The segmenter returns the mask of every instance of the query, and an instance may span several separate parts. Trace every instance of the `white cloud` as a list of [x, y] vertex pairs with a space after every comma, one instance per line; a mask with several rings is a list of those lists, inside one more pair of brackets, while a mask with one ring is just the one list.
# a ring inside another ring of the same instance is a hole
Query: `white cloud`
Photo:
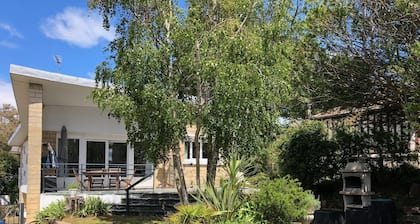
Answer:
[[8, 48], [17, 48], [18, 46], [17, 44], [9, 41], [1, 40], [0, 41], [0, 46]]
[[0, 105], [5, 104], [10, 104], [15, 107], [16, 107], [16, 104], [14, 95], [11, 83], [6, 82], [2, 80], [0, 80]]
[[108, 41], [115, 39], [115, 28], [111, 27], [109, 32], [102, 27], [102, 20], [96, 12], [89, 12], [80, 8], [68, 7], [64, 11], [46, 19], [41, 26], [42, 30], [47, 37], [54, 39], [62, 40], [83, 48], [88, 48], [97, 45], [102, 38]]
[[95, 79], [96, 74], [94, 73], [96, 72], [88, 72], [87, 75], [89, 78], [94, 79]]
[[20, 38], [18, 39], [23, 39], [23, 35], [18, 32], [14, 27], [8, 24], [4, 23], [0, 23], [0, 29], [4, 30], [8, 32], [10, 36]]

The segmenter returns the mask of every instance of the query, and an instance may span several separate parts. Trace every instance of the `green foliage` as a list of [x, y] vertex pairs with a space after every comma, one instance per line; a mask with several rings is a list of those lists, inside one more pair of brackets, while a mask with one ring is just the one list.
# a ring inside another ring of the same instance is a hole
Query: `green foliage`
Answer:
[[0, 194], [5, 194], [9, 195], [12, 202], [16, 201], [17, 200], [18, 192], [18, 173], [19, 161], [17, 156], [12, 154], [9, 152], [0, 150]]
[[248, 198], [244, 199], [247, 200], [241, 208], [236, 216], [233, 220], [228, 220], [222, 223], [225, 224], [240, 224], [244, 223], [263, 224], [267, 222], [264, 220], [259, 219], [263, 215], [257, 211], [256, 208], [255, 203]]
[[[318, 43], [316, 48], [309, 44], [305, 50], [313, 60], [314, 66], [309, 71], [316, 79], [306, 79], [299, 83], [307, 87], [305, 92], [309, 96], [313, 111], [333, 108], [337, 106], [352, 107], [362, 107], [368, 105], [403, 106], [410, 104], [418, 104], [418, 91], [419, 81], [418, 74], [420, 70], [419, 59], [416, 55], [416, 46], [419, 39], [418, 26], [420, 19], [419, 13], [420, 7], [419, 1], [401, 0], [381, 1], [359, 0], [343, 1], [339, 0], [324, 1], [310, 10], [308, 14], [308, 23], [307, 38], [312, 42]], [[407, 108], [408, 111], [415, 112]]]
[[177, 211], [177, 212], [168, 217], [166, 221], [169, 223], [178, 224], [189, 224], [210, 223], [216, 223], [214, 222], [213, 221], [215, 216], [220, 215], [220, 212], [217, 211], [210, 207], [200, 203], [195, 203], [197, 204], [181, 205], [176, 207]]
[[80, 185], [77, 183], [72, 183], [68, 185], [67, 188], [68, 190], [73, 189], [77, 189], [75, 190], [80, 189]]
[[224, 168], [227, 175], [227, 179], [220, 179], [220, 187], [216, 187], [210, 183], [208, 183], [202, 188], [197, 189], [198, 196], [194, 196], [198, 202], [210, 207], [217, 211], [222, 212], [217, 218], [219, 222], [233, 220], [237, 216], [240, 209], [241, 209], [245, 202], [244, 200], [245, 196], [242, 190], [246, 182], [246, 175], [249, 171], [251, 163], [250, 161], [240, 157], [236, 154], [232, 154], [225, 164]]
[[410, 188], [413, 183], [420, 183], [420, 170], [415, 166], [405, 163], [400, 166], [392, 168], [385, 168], [380, 170], [376, 170], [372, 174], [372, 191], [379, 195], [383, 197], [387, 197], [394, 198], [402, 195], [406, 196]]
[[[385, 169], [384, 164], [389, 163], [395, 163], [400, 164], [411, 161], [418, 157], [411, 157], [405, 142], [404, 137], [397, 133], [380, 128], [368, 132], [360, 131], [360, 127], [351, 129], [345, 126], [339, 127], [335, 129], [327, 131], [325, 124], [319, 121], [304, 121], [291, 126], [285, 130], [268, 151], [268, 154], [274, 155], [267, 161], [268, 173], [273, 177], [289, 174], [301, 181], [304, 188], [313, 190], [317, 193], [325, 193], [330, 190], [330, 186], [336, 186], [335, 182], [341, 178], [340, 171], [348, 161], [360, 158], [369, 163], [374, 172]], [[375, 154], [376, 158], [370, 158], [368, 154]], [[277, 165], [279, 169], [268, 169]]]
[[89, 6], [98, 10], [103, 16], [105, 27], [110, 27], [112, 21], [116, 22], [118, 38], [110, 43], [109, 48], [110, 58], [97, 68], [96, 79], [99, 88], [94, 91], [92, 97], [99, 107], [124, 122], [130, 142], [135, 144], [136, 150], [143, 149], [150, 161], [157, 162], [165, 159], [170, 148], [185, 138], [185, 126], [190, 123], [202, 127], [201, 134], [207, 134], [215, 144], [210, 153], [228, 155], [233, 150], [241, 151], [245, 155], [254, 155], [272, 139], [277, 127], [276, 122], [281, 108], [293, 93], [290, 83], [296, 66], [293, 55], [297, 47], [298, 33], [302, 32], [303, 22], [301, 14], [307, 8], [306, 4], [297, 5], [292, 1], [255, 1], [245, 0], [211, 1], [191, 0], [183, 12], [174, 1], [138, 1], [116, 0], [112, 1], [90, 0]]
[[47, 223], [49, 224], [56, 223], [57, 220], [59, 220], [63, 219], [66, 214], [65, 213], [65, 203], [64, 199], [59, 201], [51, 203], [48, 207], [47, 207], [43, 209], [37, 214], [35, 219], [36, 223], [42, 224]]
[[19, 122], [17, 109], [15, 108], [9, 104], [2, 104], [0, 108], [0, 151], [9, 151], [10, 147], [7, 143], [9, 138], [17, 126]]
[[82, 217], [92, 216], [96, 216], [109, 214], [111, 206], [106, 204], [98, 197], [87, 197], [83, 205], [79, 211], [78, 210], [77, 214]]
[[324, 180], [337, 178], [337, 175], [342, 164], [339, 163], [337, 153], [338, 146], [335, 142], [328, 140], [328, 137], [326, 127], [320, 122], [311, 121], [307, 122], [303, 122], [298, 125], [292, 126], [285, 131], [281, 136], [279, 140], [280, 142], [278, 150], [280, 151], [279, 158], [280, 175], [290, 174], [295, 178], [299, 179], [305, 188], [314, 189], [314, 186]]
[[261, 221], [266, 221], [269, 223], [289, 223], [297, 220], [307, 214], [309, 211], [317, 209], [319, 206], [319, 202], [314, 197], [310, 191], [305, 191], [301, 186], [297, 179], [294, 179], [289, 176], [272, 180], [262, 183], [261, 188], [253, 195], [252, 200], [254, 204], [258, 219]]
[[264, 182], [269, 180], [270, 178], [269, 174], [262, 172], [261, 172], [247, 178], [247, 181], [246, 186], [250, 187], [251, 188], [258, 188], [260, 184]]
[[18, 191], [18, 176], [19, 158], [15, 155], [10, 154], [10, 147], [7, 143], [9, 138], [17, 126], [19, 121], [18, 118], [18, 114], [16, 108], [8, 104], [3, 104], [0, 108], [0, 194], [4, 194], [9, 195], [12, 202], [17, 201]]

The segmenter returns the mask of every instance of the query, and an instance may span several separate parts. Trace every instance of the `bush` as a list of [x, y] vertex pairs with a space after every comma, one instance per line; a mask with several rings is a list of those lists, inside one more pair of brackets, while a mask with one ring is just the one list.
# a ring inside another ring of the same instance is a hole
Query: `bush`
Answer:
[[222, 223], [225, 224], [241, 224], [245, 223], [262, 224], [266, 223], [265, 221], [258, 218], [263, 216], [257, 211], [256, 210], [255, 203], [248, 199], [240, 209], [237, 215], [234, 220], [229, 220], [225, 222]]
[[183, 224], [204, 223], [212, 223], [212, 218], [215, 216], [220, 215], [220, 212], [217, 211], [210, 207], [200, 203], [195, 203], [197, 204], [181, 205], [177, 207], [178, 212], [170, 216], [167, 220], [169, 223], [178, 224]]
[[0, 149], [0, 195], [9, 195], [10, 197], [10, 201], [12, 202], [16, 202], [18, 197], [18, 176], [19, 160], [17, 156], [12, 154], [7, 151], [4, 151]]
[[82, 217], [92, 216], [96, 216], [109, 214], [110, 210], [110, 205], [105, 204], [99, 197], [87, 197], [84, 204], [80, 210], [78, 211], [78, 215]]
[[297, 220], [307, 214], [309, 210], [314, 210], [319, 206], [319, 202], [314, 197], [310, 191], [304, 191], [297, 179], [293, 179], [289, 176], [286, 177], [270, 180], [263, 183], [261, 188], [253, 195], [252, 200], [254, 204], [257, 215], [260, 221], [266, 221], [270, 223], [288, 223]]
[[300, 180], [305, 189], [314, 189], [317, 184], [323, 181], [339, 178], [339, 171], [342, 166], [340, 157], [337, 153], [339, 146], [333, 141], [328, 140], [328, 135], [326, 127], [323, 123], [314, 121], [308, 121], [296, 126], [290, 127], [286, 132], [282, 134], [279, 145], [280, 154], [279, 155], [279, 163], [280, 175], [284, 175], [288, 174]]
[[52, 203], [47, 207], [41, 210], [36, 216], [36, 223], [55, 223], [56, 220], [60, 220], [64, 218], [65, 214], [65, 201], [61, 200], [56, 202]]

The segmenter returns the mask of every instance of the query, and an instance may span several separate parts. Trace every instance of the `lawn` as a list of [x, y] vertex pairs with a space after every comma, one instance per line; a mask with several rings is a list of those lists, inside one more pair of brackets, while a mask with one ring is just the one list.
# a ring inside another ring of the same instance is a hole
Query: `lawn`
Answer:
[[108, 216], [90, 217], [86, 217], [82, 218], [74, 216], [67, 216], [60, 222], [59, 223], [65, 224], [69, 223], [74, 224], [160, 224], [163, 219], [159, 217], [152, 217], [130, 216]]

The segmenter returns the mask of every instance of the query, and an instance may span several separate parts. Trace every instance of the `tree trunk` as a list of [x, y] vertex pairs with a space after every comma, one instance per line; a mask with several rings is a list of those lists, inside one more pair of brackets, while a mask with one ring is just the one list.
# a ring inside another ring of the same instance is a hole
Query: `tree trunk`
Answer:
[[[200, 43], [197, 39], [195, 42], [195, 60], [196, 60], [195, 64], [196, 68], [197, 86], [197, 114], [201, 114], [202, 104], [202, 81], [200, 75]], [[200, 117], [198, 115], [198, 119], [196, 121], [196, 129], [194, 139], [194, 153], [196, 157], [196, 184], [199, 188], [201, 186], [200, 182], [200, 149], [199, 138], [201, 127], [200, 121]]]
[[188, 194], [187, 190], [186, 185], [183, 168], [180, 157], [180, 149], [179, 142], [175, 142], [177, 143], [174, 143], [173, 152], [172, 156], [173, 156], [174, 169], [175, 169], [177, 175], [175, 178], [176, 185], [180, 199], [181, 204], [188, 204]]
[[209, 147], [210, 149], [208, 153], [207, 172], [207, 183], [209, 184], [213, 184], [214, 186], [216, 176], [217, 160], [218, 162], [219, 151], [218, 147], [215, 143], [215, 138], [214, 140], [213, 136], [209, 135], [208, 139], [209, 143]]
[[200, 149], [199, 138], [201, 126], [202, 125], [198, 124], [197, 123], [196, 128], [194, 140], [194, 153], [196, 157], [196, 183], [199, 188], [201, 186], [200, 182]]

